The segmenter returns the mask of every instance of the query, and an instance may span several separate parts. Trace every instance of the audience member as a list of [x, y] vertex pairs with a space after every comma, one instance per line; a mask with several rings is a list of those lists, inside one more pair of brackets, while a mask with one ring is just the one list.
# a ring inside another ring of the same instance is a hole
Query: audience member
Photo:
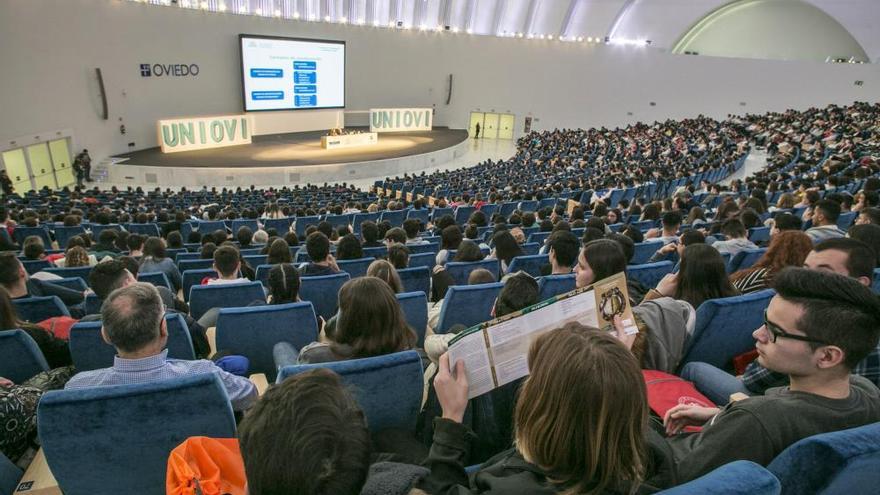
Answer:
[[768, 248], [761, 258], [750, 267], [736, 272], [730, 275], [730, 279], [736, 289], [742, 294], [763, 290], [770, 287], [773, 275], [788, 266], [801, 267], [812, 248], [812, 242], [808, 236], [800, 231], [783, 231], [772, 237]]

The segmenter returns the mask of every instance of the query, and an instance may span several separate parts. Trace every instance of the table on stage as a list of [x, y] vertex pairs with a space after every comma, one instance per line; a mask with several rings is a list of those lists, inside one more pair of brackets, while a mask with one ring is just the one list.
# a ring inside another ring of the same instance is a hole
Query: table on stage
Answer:
[[321, 141], [322, 148], [327, 149], [333, 149], [364, 146], [370, 146], [378, 144], [378, 134], [373, 132], [365, 133], [346, 134], [334, 136], [322, 136]]

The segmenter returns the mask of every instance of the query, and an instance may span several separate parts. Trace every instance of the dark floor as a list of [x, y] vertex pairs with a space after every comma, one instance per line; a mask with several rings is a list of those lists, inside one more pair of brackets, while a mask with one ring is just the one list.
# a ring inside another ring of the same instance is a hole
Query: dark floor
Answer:
[[129, 158], [118, 165], [158, 166], [163, 167], [263, 167], [320, 165], [368, 161], [402, 157], [427, 153], [451, 147], [466, 140], [468, 136], [466, 130], [453, 130], [443, 127], [436, 127], [432, 131], [389, 133], [380, 133], [378, 146], [332, 150], [320, 149], [320, 139], [327, 131], [320, 131], [254, 136], [252, 144], [205, 150], [189, 151], [165, 154], [157, 147], [119, 155], [116, 158]]

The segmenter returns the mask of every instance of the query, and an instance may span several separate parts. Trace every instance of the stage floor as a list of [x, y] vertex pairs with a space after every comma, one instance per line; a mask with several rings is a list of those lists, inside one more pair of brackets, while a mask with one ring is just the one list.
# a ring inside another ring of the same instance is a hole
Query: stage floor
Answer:
[[[328, 150], [322, 149], [320, 139], [327, 131], [321, 131], [254, 136], [251, 144], [204, 150], [169, 153], [165, 154], [157, 147], [119, 155], [115, 158], [126, 159], [116, 165], [129, 165], [159, 167], [229, 168], [252, 167], [285, 167], [327, 165], [390, 159], [435, 152], [460, 144], [468, 138], [467, 131], [436, 127], [432, 131], [416, 132], [384, 133], [379, 135], [378, 144], [373, 146]], [[348, 129], [369, 130], [355, 127]]]

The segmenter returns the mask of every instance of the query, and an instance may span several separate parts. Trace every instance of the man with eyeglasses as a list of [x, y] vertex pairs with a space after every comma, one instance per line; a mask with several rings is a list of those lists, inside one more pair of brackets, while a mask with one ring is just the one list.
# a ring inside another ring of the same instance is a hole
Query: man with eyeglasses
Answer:
[[113, 367], [77, 373], [66, 385], [65, 389], [74, 389], [127, 384], [145, 383], [204, 373], [213, 373], [220, 377], [234, 410], [243, 412], [257, 400], [256, 386], [247, 379], [228, 373], [209, 360], [187, 360], [169, 359], [167, 349], [168, 331], [165, 316], [165, 307], [156, 288], [150, 284], [136, 282], [124, 287], [114, 290], [106, 299], [102, 307], [102, 336], [105, 342], [114, 346], [117, 352]]
[[[799, 440], [817, 434], [851, 428], [880, 421], [880, 389], [864, 377], [852, 374], [853, 368], [875, 349], [880, 339], [880, 299], [856, 280], [824, 270], [788, 268], [774, 276], [773, 287], [777, 292], [766, 309], [764, 324], [754, 332], [759, 365], [789, 377], [790, 386], [768, 389], [765, 394], [730, 403], [722, 409], [682, 404], [669, 410], [664, 419], [667, 433], [673, 435], [669, 440], [678, 470], [680, 481], [694, 479], [726, 463], [742, 459], [766, 465], [787, 447]], [[702, 432], [678, 435], [687, 426], [703, 426]]]
[[[693, 382], [698, 389], [716, 404], [726, 404], [733, 393], [742, 393], [748, 395], [762, 394], [770, 388], [789, 385], [789, 377], [785, 374], [768, 369], [757, 360], [750, 363], [741, 377], [735, 377], [709, 364], [696, 362], [687, 364], [681, 371], [682, 378]], [[838, 238], [824, 241], [815, 246], [804, 261], [804, 267], [813, 270], [840, 274], [852, 278], [864, 286], [871, 287], [873, 272], [876, 265], [876, 254], [870, 246], [858, 240], [847, 238]], [[852, 369], [853, 373], [865, 377], [880, 387], [880, 347], [875, 347], [867, 356]]]

